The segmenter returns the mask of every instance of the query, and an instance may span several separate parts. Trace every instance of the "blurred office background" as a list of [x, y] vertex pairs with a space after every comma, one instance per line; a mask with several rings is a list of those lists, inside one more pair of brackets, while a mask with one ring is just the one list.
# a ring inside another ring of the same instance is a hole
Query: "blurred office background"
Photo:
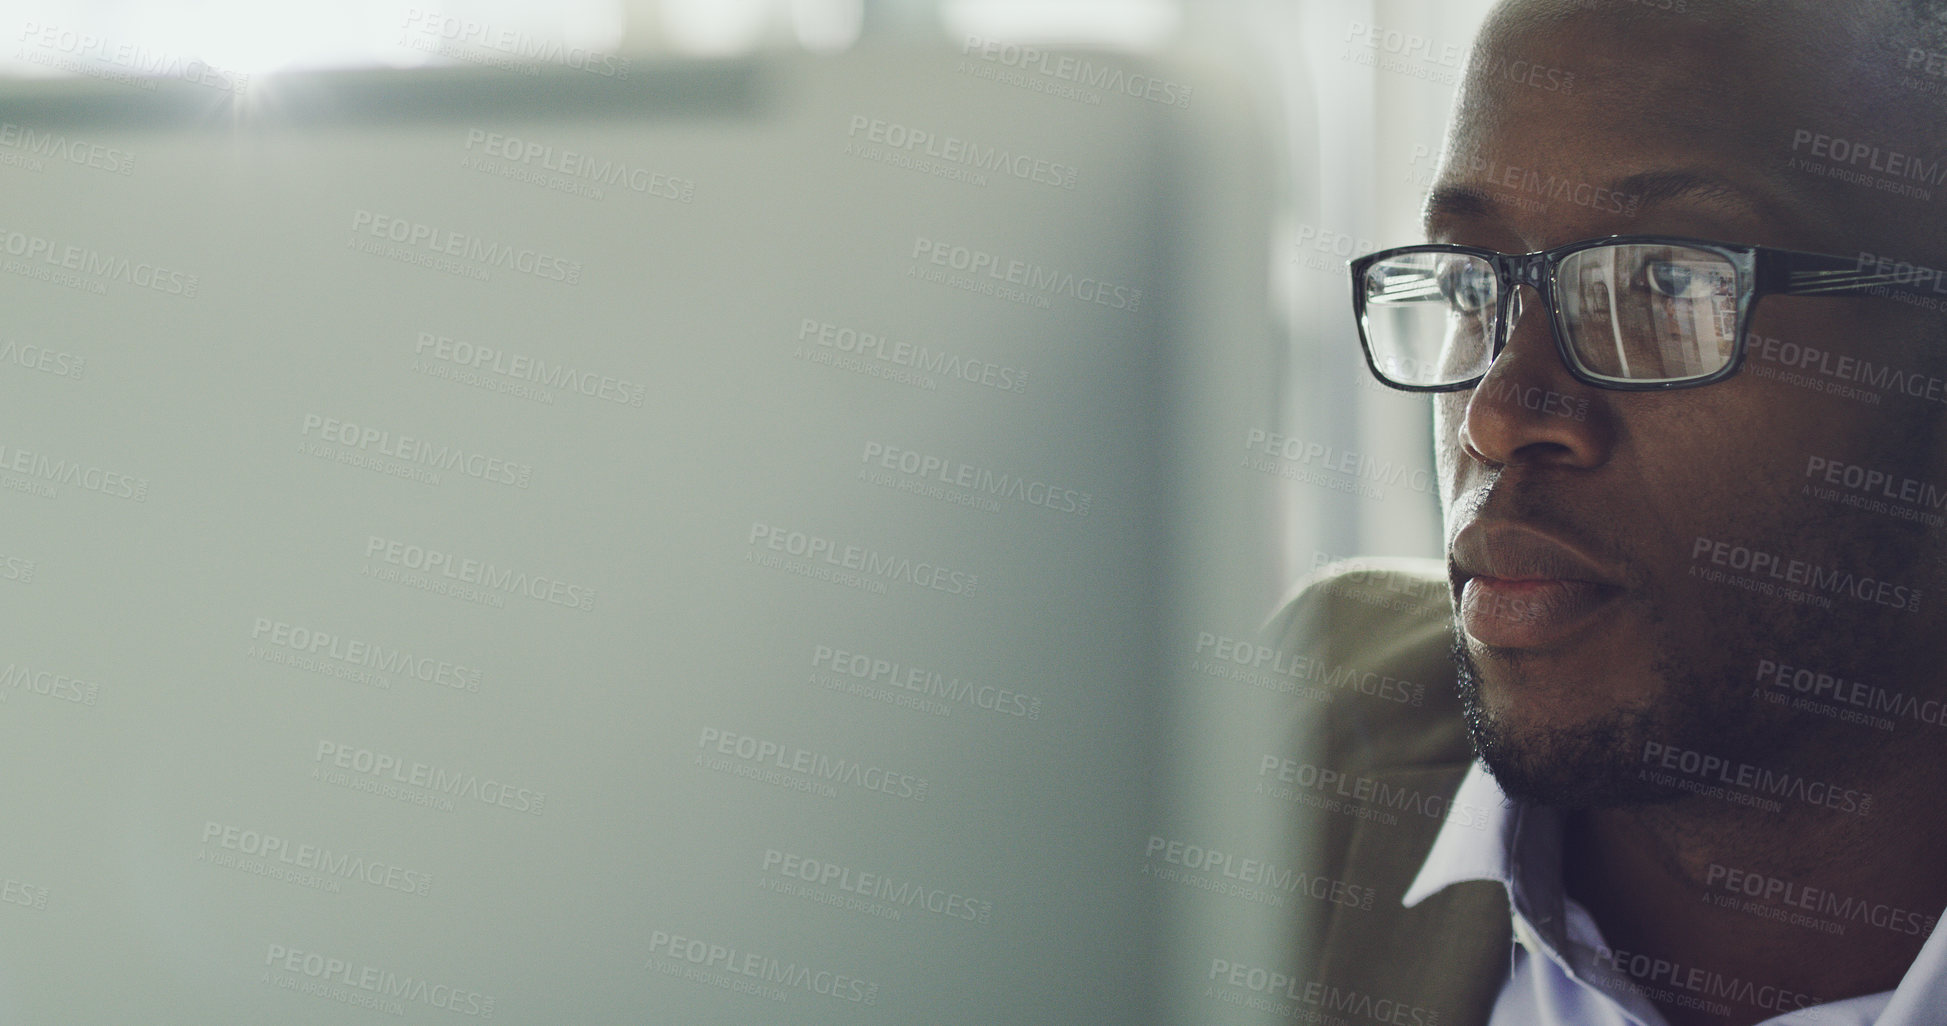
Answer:
[[0, 798], [0, 1021], [1147, 1022], [1273, 1022], [1292, 923], [1316, 912], [1261, 770], [1318, 689], [1254, 648], [1253, 632], [1306, 571], [1343, 556], [1439, 553], [1427, 402], [1378, 388], [1357, 356], [1344, 260], [1411, 240], [1481, 0], [574, 0], [562, 3], [58, 3], [18, 7], [0, 61], [0, 298], [0, 773], [13, 783]]

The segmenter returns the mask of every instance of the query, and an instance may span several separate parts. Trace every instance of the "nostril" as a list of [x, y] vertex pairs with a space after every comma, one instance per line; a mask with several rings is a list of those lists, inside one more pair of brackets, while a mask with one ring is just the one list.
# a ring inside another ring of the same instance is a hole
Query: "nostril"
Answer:
[[1460, 435], [1460, 441], [1461, 447], [1466, 456], [1475, 462], [1490, 469], [1498, 468], [1502, 465], [1500, 461], [1485, 455], [1475, 443], [1469, 431], [1463, 426]]

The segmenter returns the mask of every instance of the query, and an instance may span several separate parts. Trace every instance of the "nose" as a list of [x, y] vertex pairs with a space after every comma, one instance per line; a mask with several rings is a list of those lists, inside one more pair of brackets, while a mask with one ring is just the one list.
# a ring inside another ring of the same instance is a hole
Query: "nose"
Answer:
[[[1516, 284], [1509, 298], [1507, 319], [1489, 369], [1468, 396], [1458, 427], [1458, 444], [1473, 461], [1487, 466], [1538, 465], [1589, 468], [1601, 465], [1609, 457], [1612, 435], [1604, 391], [1574, 380], [1557, 347], [1546, 305], [1535, 285]], [[1533, 303], [1523, 296], [1532, 292]]]
[[1496, 356], [1500, 352], [1515, 329], [1519, 325], [1524, 305], [1524, 294], [1526, 290], [1523, 286], [1516, 285], [1510, 295], [1507, 322], [1497, 342]]

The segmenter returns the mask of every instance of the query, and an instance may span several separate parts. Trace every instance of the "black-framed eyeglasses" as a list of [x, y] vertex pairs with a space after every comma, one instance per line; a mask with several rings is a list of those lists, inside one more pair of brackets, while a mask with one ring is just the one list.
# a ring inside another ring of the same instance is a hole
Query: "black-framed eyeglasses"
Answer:
[[1517, 285], [1535, 288], [1548, 314], [1559, 355], [1574, 377], [1585, 384], [1608, 389], [1645, 390], [1696, 387], [1729, 378], [1741, 366], [1749, 317], [1763, 295], [1931, 295], [1942, 290], [1917, 287], [1941, 279], [1910, 264], [1892, 266], [1864, 254], [1857, 258], [1667, 236], [1615, 235], [1521, 255], [1444, 243], [1390, 248], [1350, 261], [1355, 316], [1368, 367], [1384, 384], [1410, 392], [1456, 391], [1476, 386], [1505, 346], [1520, 310]]

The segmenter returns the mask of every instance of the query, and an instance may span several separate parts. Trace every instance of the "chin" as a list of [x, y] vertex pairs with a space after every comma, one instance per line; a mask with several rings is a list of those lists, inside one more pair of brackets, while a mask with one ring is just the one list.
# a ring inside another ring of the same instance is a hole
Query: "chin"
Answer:
[[1469, 734], [1476, 755], [1511, 799], [1572, 810], [1666, 803], [1680, 799], [1684, 793], [1650, 783], [1641, 776], [1641, 754], [1647, 741], [1668, 739], [1671, 733], [1658, 727], [1658, 717], [1644, 710], [1621, 710], [1585, 717], [1572, 723], [1519, 721], [1491, 712], [1483, 697], [1481, 676], [1464, 641], [1457, 636], [1453, 648], [1459, 690]]

